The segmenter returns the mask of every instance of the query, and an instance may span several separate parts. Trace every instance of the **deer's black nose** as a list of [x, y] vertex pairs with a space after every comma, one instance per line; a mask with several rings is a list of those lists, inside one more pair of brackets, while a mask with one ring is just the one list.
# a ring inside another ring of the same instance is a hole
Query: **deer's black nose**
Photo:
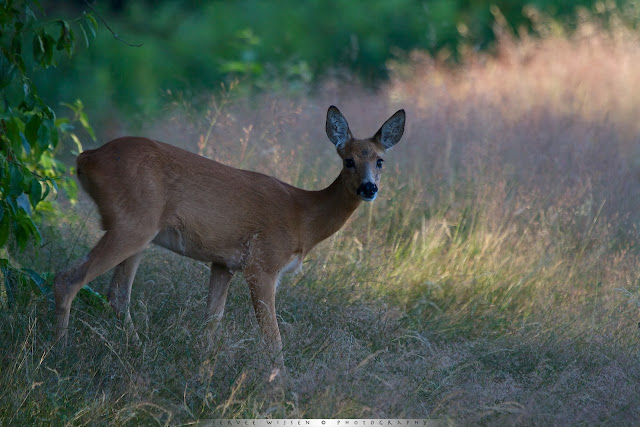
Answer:
[[360, 186], [357, 190], [357, 194], [365, 198], [369, 199], [373, 198], [376, 194], [378, 190], [378, 189], [377, 185], [371, 182], [367, 182], [360, 185]]

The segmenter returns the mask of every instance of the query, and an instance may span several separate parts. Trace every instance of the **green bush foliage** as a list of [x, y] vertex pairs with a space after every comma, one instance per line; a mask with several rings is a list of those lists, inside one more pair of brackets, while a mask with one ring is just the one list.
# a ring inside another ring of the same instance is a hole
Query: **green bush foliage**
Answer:
[[82, 102], [78, 101], [72, 104], [64, 104], [75, 114], [75, 120], [67, 118], [58, 118], [54, 111], [38, 93], [38, 89], [31, 76], [35, 70], [56, 67], [59, 53], [71, 57], [74, 51], [77, 35], [81, 34], [86, 46], [95, 34], [97, 23], [91, 15], [85, 14], [73, 21], [57, 20], [45, 21], [35, 15], [41, 10], [35, 1], [4, 1], [0, 7], [0, 89], [3, 93], [0, 109], [0, 266], [8, 297], [11, 302], [15, 283], [31, 283], [39, 287], [44, 280], [32, 270], [17, 270], [13, 268], [8, 257], [13, 249], [23, 250], [31, 240], [38, 244], [42, 238], [33, 218], [34, 210], [44, 202], [50, 194], [55, 194], [61, 186], [73, 200], [77, 195], [76, 183], [69, 177], [63, 177], [68, 168], [57, 158], [60, 152], [60, 140], [66, 136], [74, 141], [79, 152], [82, 148], [78, 138], [73, 132], [76, 120], [92, 134]]

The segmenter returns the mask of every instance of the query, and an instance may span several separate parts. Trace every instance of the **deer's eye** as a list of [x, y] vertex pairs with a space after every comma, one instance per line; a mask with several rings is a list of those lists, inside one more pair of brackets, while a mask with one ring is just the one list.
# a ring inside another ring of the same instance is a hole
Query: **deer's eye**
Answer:
[[355, 163], [354, 160], [349, 158], [350, 159], [345, 159], [344, 162], [345, 167], [350, 168], [351, 168], [355, 167]]
[[383, 165], [384, 160], [382, 159], [378, 159], [376, 164], [377, 168], [381, 169]]

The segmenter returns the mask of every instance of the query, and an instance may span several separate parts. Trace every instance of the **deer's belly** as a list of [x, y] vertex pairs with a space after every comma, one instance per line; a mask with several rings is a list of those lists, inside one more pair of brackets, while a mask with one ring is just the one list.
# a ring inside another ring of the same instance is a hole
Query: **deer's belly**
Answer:
[[164, 227], [156, 236], [152, 242], [158, 245], [181, 255], [189, 257], [198, 260], [226, 266], [231, 271], [241, 270], [247, 255], [247, 247], [240, 242], [217, 242], [213, 240], [205, 241], [182, 230], [174, 227]]

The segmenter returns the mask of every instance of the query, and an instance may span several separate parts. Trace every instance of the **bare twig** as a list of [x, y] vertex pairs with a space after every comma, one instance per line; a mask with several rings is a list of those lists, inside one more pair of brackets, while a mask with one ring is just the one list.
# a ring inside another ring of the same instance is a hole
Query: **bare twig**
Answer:
[[131, 47], [141, 47], [144, 45], [142, 44], [133, 44], [126, 41], [120, 38], [118, 34], [113, 30], [97, 11], [89, 2], [85, 0], [85, 3], [100, 20], [104, 25], [112, 34], [115, 39]]

